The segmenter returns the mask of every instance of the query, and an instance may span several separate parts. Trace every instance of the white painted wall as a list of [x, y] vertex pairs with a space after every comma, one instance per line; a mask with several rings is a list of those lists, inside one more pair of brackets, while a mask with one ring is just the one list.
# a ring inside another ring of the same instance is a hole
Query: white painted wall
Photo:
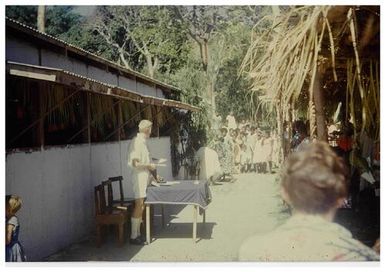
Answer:
[[156, 96], [156, 91], [154, 87], [150, 86], [140, 82], [137, 82], [137, 89], [139, 93], [150, 96]]
[[65, 55], [50, 51], [45, 49], [41, 49], [41, 66], [49, 67], [53, 67], [65, 70], [66, 71], [73, 71], [73, 64], [68, 57], [65, 56]]
[[118, 82], [117, 75], [106, 71], [91, 65], [89, 65], [88, 68], [88, 77], [102, 82], [117, 86], [118, 84]]
[[[6, 194], [15, 194], [21, 196], [23, 202], [22, 209], [17, 213], [21, 224], [20, 241], [24, 246], [30, 262], [39, 260], [73, 243], [86, 238], [94, 231], [94, 203], [93, 192], [94, 186], [111, 176], [122, 175], [124, 179], [124, 191], [126, 196], [133, 196], [129, 175], [126, 165], [127, 161], [127, 148], [130, 141], [109, 143], [77, 145], [68, 147], [53, 147], [43, 151], [23, 152], [15, 152], [6, 156]], [[148, 139], [148, 145], [152, 157], [165, 157], [168, 161], [168, 167], [159, 168], [158, 173], [167, 179], [172, 179], [170, 143], [169, 137]]]
[[[41, 52], [41, 66], [58, 68], [67, 71], [80, 75], [87, 77], [89, 76], [88, 66], [84, 63], [77, 60], [73, 58], [64, 56], [63, 54], [60, 54], [56, 52], [51, 51], [47, 49], [42, 49]], [[97, 80], [99, 79], [97, 78], [93, 78]]]
[[71, 70], [73, 73], [87, 77], [88, 77], [88, 68], [86, 64], [75, 59], [71, 58], [69, 58], [69, 59], [73, 65]]
[[165, 98], [164, 94], [162, 90], [163, 89], [157, 88], [156, 89], [156, 97]]
[[34, 65], [39, 65], [39, 54], [38, 50], [33, 44], [23, 41], [21, 41], [18, 39], [7, 37], [6, 42], [6, 60], [14, 61], [15, 62], [26, 63]]
[[106, 71], [91, 65], [87, 66], [86, 64], [78, 62], [74, 62], [74, 60], [61, 54], [44, 49], [42, 49], [41, 58], [41, 64], [42, 66], [59, 68], [68, 71], [75, 73], [106, 83], [117, 86], [118, 82], [117, 75]]
[[119, 87], [121, 87], [127, 89], [127, 90], [137, 92], [136, 85], [136, 81], [134, 80], [123, 76], [119, 76]]

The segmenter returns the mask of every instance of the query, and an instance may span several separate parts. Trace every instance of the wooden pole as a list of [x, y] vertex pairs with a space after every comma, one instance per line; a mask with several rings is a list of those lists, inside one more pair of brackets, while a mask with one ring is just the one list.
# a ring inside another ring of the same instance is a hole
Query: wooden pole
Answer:
[[194, 205], [193, 208], [193, 241], [196, 242], [197, 226], [197, 217], [198, 205]]
[[[84, 107], [83, 106], [82, 118], [82, 126], [87, 125], [88, 127], [89, 121], [89, 94], [86, 92], [82, 94], [83, 102], [82, 100]], [[83, 142], [88, 143], [90, 142], [90, 133], [89, 128], [88, 130], [83, 132], [82, 139], [83, 137]]]
[[323, 91], [321, 87], [321, 75], [319, 70], [317, 69], [314, 82], [313, 89], [315, 112], [316, 125], [317, 135], [317, 139], [323, 141], [327, 141], [327, 134], [325, 118], [324, 103], [324, 96]]
[[44, 97], [44, 93], [47, 91], [46, 88], [49, 87], [48, 84], [42, 82], [38, 84], [40, 91], [39, 89], [36, 93], [39, 97], [39, 104], [38, 102], [39, 110], [39, 118], [38, 133], [38, 137], [39, 145], [43, 148], [45, 144], [44, 126], [45, 114]]
[[122, 102], [123, 101], [119, 100], [118, 107], [118, 141], [120, 142], [121, 140], [122, 128], [121, 126], [123, 118], [122, 115], [122, 105], [121, 107]]
[[88, 139], [88, 143], [91, 143], [91, 109], [90, 105], [91, 101], [91, 94], [89, 93], [87, 93], [87, 123]]
[[155, 114], [152, 114], [153, 118], [153, 127], [154, 133], [156, 137], [159, 137], [159, 129], [158, 114], [160, 113], [161, 109], [158, 111], [158, 107], [156, 106], [153, 107], [155, 108], [151, 108], [155, 111]]
[[150, 223], [151, 225], [150, 220], [150, 205], [146, 205], [146, 236], [147, 244], [149, 245], [151, 241], [150, 236]]

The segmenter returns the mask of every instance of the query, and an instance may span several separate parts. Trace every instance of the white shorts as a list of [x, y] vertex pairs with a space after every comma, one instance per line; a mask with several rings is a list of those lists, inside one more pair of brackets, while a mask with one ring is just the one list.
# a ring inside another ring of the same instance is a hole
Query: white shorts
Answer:
[[134, 197], [135, 199], [144, 198], [146, 197], [146, 190], [149, 183], [149, 174], [146, 170], [146, 172], [143, 172], [135, 173], [137, 176], [133, 178], [133, 187]]

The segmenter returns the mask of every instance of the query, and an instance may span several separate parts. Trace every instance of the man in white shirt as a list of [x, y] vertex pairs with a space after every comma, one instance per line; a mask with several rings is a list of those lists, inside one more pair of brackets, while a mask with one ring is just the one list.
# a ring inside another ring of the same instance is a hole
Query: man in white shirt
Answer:
[[142, 216], [144, 209], [144, 199], [146, 196], [146, 189], [150, 181], [150, 171], [154, 171], [156, 169], [155, 165], [151, 163], [150, 156], [146, 141], [150, 136], [153, 123], [147, 120], [142, 120], [139, 124], [139, 131], [136, 137], [131, 142], [128, 149], [128, 166], [130, 170], [135, 200], [135, 204], [131, 219], [131, 231], [130, 242], [131, 244], [142, 245], [144, 244], [140, 237], [140, 225], [142, 221]]

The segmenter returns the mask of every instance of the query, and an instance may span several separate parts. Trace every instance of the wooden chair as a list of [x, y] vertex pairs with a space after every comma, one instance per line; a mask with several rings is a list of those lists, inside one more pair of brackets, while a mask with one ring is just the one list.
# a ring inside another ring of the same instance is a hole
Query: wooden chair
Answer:
[[[108, 180], [103, 183], [107, 188], [108, 202], [108, 206], [111, 207], [121, 206], [126, 207], [130, 210], [132, 210], [135, 200], [134, 198], [126, 198], [124, 195], [122, 182], [123, 178], [122, 176], [116, 176], [114, 177], [109, 177]], [[114, 200], [113, 195], [113, 183], [118, 181], [119, 185], [119, 198]]]
[[128, 223], [128, 215], [127, 211], [123, 210], [113, 209], [115, 208], [109, 208], [106, 203], [104, 185], [99, 185], [94, 187], [95, 207], [95, 218], [96, 226], [97, 246], [99, 247], [102, 241], [102, 227], [106, 225], [117, 225], [118, 242], [121, 247], [124, 243], [124, 224]]
[[[122, 182], [123, 178], [122, 176], [115, 176], [113, 177], [109, 177], [108, 180], [102, 182], [102, 184], [107, 193], [107, 206], [111, 209], [125, 209], [125, 211], [128, 215], [128, 232], [131, 232], [131, 215], [133, 211], [135, 202], [135, 198], [126, 198], [124, 197], [123, 186]], [[116, 199], [114, 199], [114, 189], [118, 189], [119, 191], [119, 197]], [[118, 183], [119, 184], [114, 184], [114, 183]]]
[[[109, 177], [107, 181], [102, 182], [103, 186], [107, 186], [107, 199], [108, 207], [112, 209], [112, 208], [121, 207], [126, 207], [128, 212], [129, 218], [129, 222], [131, 221], [131, 216], [135, 203], [135, 199], [133, 198], [126, 198], [124, 195], [122, 182], [123, 178], [122, 176], [115, 176], [113, 177]], [[117, 199], [113, 199], [113, 182], [118, 182], [119, 184], [119, 198]], [[145, 213], [144, 211], [142, 219], [144, 223], [144, 224], [141, 225], [141, 233], [145, 233], [145, 229], [146, 219]], [[151, 224], [153, 227], [154, 219], [153, 207], [151, 205]], [[164, 214], [164, 209], [162, 204], [162, 215]], [[162, 220], [163, 227], [164, 225], [164, 219], [163, 221], [164, 216], [162, 216]], [[131, 229], [131, 225], [129, 224], [129, 230]]]

